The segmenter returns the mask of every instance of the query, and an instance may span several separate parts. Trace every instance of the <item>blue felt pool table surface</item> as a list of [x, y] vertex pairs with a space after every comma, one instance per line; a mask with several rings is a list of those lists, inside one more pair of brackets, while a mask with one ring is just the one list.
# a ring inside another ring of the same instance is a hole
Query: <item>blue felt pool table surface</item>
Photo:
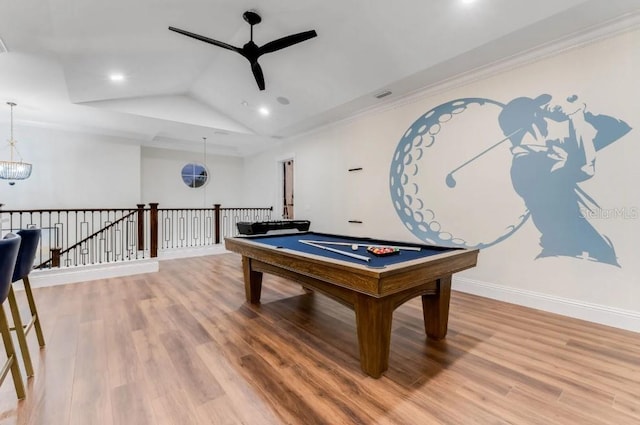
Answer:
[[[391, 241], [361, 237], [355, 237], [313, 232], [300, 232], [300, 233], [254, 236], [248, 237], [251, 241], [277, 248], [281, 248], [343, 261], [375, 268], [381, 268], [387, 266], [423, 258], [458, 249], [438, 246], [433, 246], [404, 242]], [[408, 247], [419, 247], [421, 251], [402, 250], [398, 253], [386, 256], [377, 256], [367, 251], [368, 246], [390, 245]], [[368, 262], [299, 242], [302, 240], [313, 241], [347, 243], [349, 246], [335, 245], [323, 245], [323, 246], [350, 254], [362, 255], [371, 258]], [[353, 250], [351, 245], [358, 245], [358, 250]]]

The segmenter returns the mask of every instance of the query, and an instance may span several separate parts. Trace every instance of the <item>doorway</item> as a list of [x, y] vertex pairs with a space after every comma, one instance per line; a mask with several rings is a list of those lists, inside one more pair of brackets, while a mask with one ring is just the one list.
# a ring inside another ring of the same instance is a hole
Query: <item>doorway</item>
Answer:
[[283, 161], [283, 209], [282, 219], [294, 219], [294, 191], [293, 187], [294, 181], [293, 182], [294, 168], [294, 162], [291, 158], [290, 160]]

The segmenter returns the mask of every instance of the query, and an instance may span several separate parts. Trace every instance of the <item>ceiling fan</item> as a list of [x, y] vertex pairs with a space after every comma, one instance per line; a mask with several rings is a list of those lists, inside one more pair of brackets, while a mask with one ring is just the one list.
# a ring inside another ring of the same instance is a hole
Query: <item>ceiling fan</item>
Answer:
[[265, 90], [265, 83], [262, 69], [258, 62], [258, 58], [264, 54], [274, 52], [307, 40], [317, 36], [316, 30], [312, 30], [294, 34], [269, 42], [261, 46], [257, 46], [253, 41], [253, 26], [260, 23], [262, 19], [260, 15], [254, 11], [247, 11], [243, 13], [243, 19], [251, 25], [250, 40], [241, 48], [203, 36], [170, 26], [168, 29], [192, 38], [230, 50], [237, 52], [247, 59], [250, 63], [253, 74], [260, 90]]

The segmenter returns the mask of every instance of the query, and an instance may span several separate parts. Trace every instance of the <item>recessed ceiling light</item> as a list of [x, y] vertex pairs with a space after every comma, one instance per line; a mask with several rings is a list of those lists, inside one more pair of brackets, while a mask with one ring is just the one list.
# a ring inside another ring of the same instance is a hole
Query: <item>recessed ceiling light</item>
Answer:
[[269, 109], [268, 109], [265, 107], [260, 107], [258, 110], [261, 115], [264, 116], [268, 116], [270, 113]]
[[109, 79], [113, 82], [121, 82], [125, 80], [125, 76], [123, 74], [119, 73], [112, 73], [114, 74], [110, 74]]
[[471, 4], [475, 2], [477, 0], [462, 0], [462, 3], [465, 4]]

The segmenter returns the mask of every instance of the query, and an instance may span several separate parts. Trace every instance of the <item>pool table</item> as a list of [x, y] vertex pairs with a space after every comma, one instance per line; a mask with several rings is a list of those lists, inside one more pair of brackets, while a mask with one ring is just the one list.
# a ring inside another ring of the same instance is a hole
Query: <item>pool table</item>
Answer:
[[[478, 250], [434, 246], [313, 232], [296, 232], [298, 233], [224, 238], [226, 249], [240, 254], [242, 258], [246, 301], [256, 304], [260, 301], [263, 272], [290, 279], [308, 289], [314, 289], [355, 310], [361, 369], [369, 376], [379, 378], [388, 367], [393, 310], [409, 300], [421, 295], [425, 330], [428, 338], [441, 339], [447, 334], [448, 316], [452, 274], [476, 266]], [[406, 247], [413, 250], [401, 250], [393, 255], [378, 257], [367, 251], [367, 247], [382, 245]], [[353, 258], [350, 253], [370, 259]]]

